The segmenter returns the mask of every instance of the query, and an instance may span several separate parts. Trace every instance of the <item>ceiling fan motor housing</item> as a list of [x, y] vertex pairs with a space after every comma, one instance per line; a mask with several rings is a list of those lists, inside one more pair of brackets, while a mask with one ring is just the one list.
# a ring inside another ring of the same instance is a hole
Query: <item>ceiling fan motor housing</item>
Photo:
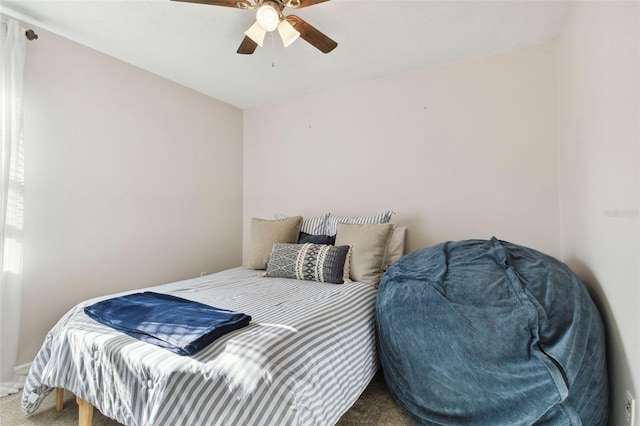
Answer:
[[268, 32], [273, 31], [277, 28], [280, 22], [282, 14], [281, 13], [282, 7], [279, 3], [275, 1], [267, 0], [262, 3], [258, 9], [256, 16], [256, 20], [263, 29]]

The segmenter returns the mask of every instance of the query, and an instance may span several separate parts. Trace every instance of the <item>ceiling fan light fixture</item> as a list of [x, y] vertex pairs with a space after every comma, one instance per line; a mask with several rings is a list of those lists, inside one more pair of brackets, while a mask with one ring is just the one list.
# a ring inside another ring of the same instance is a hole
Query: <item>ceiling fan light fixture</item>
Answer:
[[266, 34], [266, 32], [257, 21], [244, 33], [248, 37], [261, 47], [263, 46], [263, 42]]
[[258, 9], [256, 16], [256, 20], [263, 29], [268, 32], [273, 31], [277, 28], [280, 22], [280, 9], [277, 3], [273, 1], [265, 1]]
[[299, 38], [300, 34], [285, 18], [280, 23], [277, 28], [281, 38], [285, 47], [287, 47]]

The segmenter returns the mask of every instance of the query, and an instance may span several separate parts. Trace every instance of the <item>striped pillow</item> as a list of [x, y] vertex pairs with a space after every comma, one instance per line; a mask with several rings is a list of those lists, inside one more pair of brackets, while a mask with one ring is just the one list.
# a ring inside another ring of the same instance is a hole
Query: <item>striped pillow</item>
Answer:
[[327, 283], [340, 284], [344, 283], [345, 265], [350, 246], [341, 246], [321, 245], [312, 243], [298, 244], [276, 243], [273, 247], [265, 275], [267, 277], [276, 277], [315, 281]]
[[389, 223], [395, 212], [387, 210], [380, 213], [373, 214], [366, 216], [354, 217], [338, 216], [330, 214], [327, 219], [327, 225], [325, 233], [327, 235], [333, 236], [337, 234], [337, 223], [360, 224], [380, 224]]
[[[300, 232], [312, 235], [321, 235], [325, 234], [326, 223], [329, 213], [327, 213], [317, 217], [303, 218], [301, 227]], [[285, 219], [291, 217], [281, 213], [276, 213], [274, 216], [275, 219]]]

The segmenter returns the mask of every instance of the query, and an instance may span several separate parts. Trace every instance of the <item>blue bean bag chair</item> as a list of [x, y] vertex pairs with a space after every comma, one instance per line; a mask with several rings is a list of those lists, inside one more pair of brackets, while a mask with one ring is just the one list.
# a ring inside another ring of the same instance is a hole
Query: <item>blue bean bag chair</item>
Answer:
[[534, 250], [492, 238], [491, 240], [472, 240], [444, 243], [406, 255], [390, 267], [380, 283], [376, 308], [380, 358], [385, 378], [393, 397], [421, 425], [605, 425], [608, 417], [608, 388], [605, 352], [604, 328], [598, 311], [584, 286], [566, 265], [551, 257]]

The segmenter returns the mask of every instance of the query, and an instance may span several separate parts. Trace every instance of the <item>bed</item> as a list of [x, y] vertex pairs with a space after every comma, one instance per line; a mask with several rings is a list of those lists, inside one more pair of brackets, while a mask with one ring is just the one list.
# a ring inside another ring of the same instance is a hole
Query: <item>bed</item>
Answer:
[[[79, 424], [90, 426], [94, 407], [109, 417], [129, 426], [138, 425], [333, 425], [350, 408], [371, 381], [378, 367], [375, 315], [377, 288], [385, 269], [403, 255], [406, 229], [389, 223], [394, 211], [384, 212], [358, 217], [337, 216], [329, 213], [309, 218], [276, 214], [276, 220], [251, 219], [248, 256], [243, 266], [203, 277], [88, 300], [77, 305], [64, 315], [48, 334], [30, 369], [22, 395], [22, 408], [27, 415], [35, 412], [45, 397], [57, 388], [56, 408], [61, 409], [64, 388], [74, 393], [79, 405]], [[146, 299], [145, 290], [162, 299], [182, 298], [185, 303], [196, 303], [251, 316], [249, 324], [223, 335], [202, 349], [185, 356], [128, 335], [92, 319], [96, 305], [112, 304], [114, 299]]]
[[146, 289], [252, 315], [252, 321], [248, 326], [225, 335], [193, 356], [182, 356], [118, 332], [89, 318], [83, 310], [87, 306], [116, 295], [111, 295], [82, 302], [65, 314], [48, 334], [31, 367], [22, 396], [22, 408], [27, 415], [35, 412], [45, 397], [55, 389], [67, 389], [75, 394], [80, 405], [80, 422], [90, 424], [93, 406], [107, 416], [127, 425], [205, 424], [227, 425], [231, 424], [328, 425], [336, 423], [363, 392], [378, 368], [374, 314], [377, 290], [374, 285], [357, 281], [342, 285], [297, 279], [259, 276], [257, 271], [240, 267], [210, 275]]

